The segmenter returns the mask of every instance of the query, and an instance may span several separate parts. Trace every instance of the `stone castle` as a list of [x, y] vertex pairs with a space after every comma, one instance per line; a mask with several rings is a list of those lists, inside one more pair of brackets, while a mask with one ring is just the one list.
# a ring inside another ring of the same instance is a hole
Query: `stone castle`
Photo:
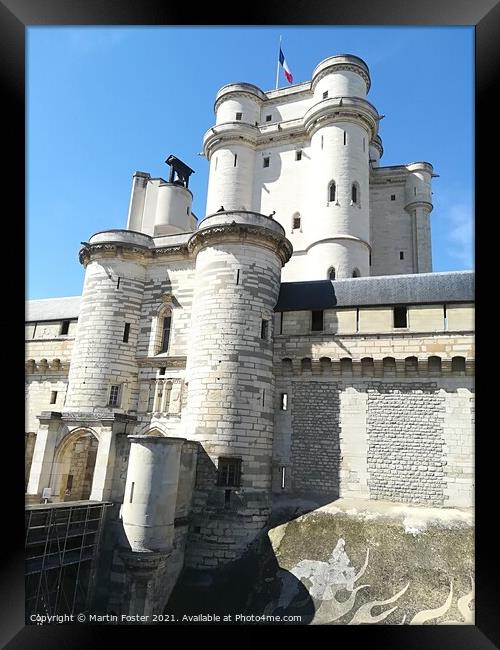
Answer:
[[215, 124], [204, 135], [203, 152], [210, 165], [206, 216], [198, 222], [193, 212], [189, 178], [194, 171], [173, 155], [168, 158], [169, 180], [135, 172], [126, 229], [97, 232], [83, 244], [78, 257], [86, 270], [82, 296], [28, 301], [26, 331], [26, 490], [28, 503], [40, 503], [45, 490], [51, 501], [111, 502], [104, 534], [96, 596], [102, 612], [162, 612], [183, 569], [207, 577], [242, 557], [282, 504], [307, 499], [319, 505], [350, 498], [462, 509], [473, 507], [473, 272], [432, 273], [430, 226], [433, 168], [427, 161], [382, 167], [383, 144], [378, 132], [381, 116], [366, 97], [371, 86], [368, 66], [355, 55], [338, 55], [320, 62], [310, 81], [266, 92], [249, 83], [226, 84], [215, 96]]

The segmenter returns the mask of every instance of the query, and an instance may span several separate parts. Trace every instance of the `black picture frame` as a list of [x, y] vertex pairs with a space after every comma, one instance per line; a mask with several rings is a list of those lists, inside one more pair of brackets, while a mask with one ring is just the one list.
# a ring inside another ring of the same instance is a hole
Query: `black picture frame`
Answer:
[[[348, 637], [348, 643], [359, 643], [365, 638], [369, 648], [479, 650], [500, 646], [500, 586], [494, 529], [496, 506], [494, 484], [496, 457], [489, 449], [497, 428], [493, 417], [495, 397], [486, 367], [494, 362], [496, 351], [489, 343], [487, 303], [493, 308], [496, 296], [494, 289], [483, 303], [480, 295], [494, 285], [495, 238], [493, 232], [497, 220], [490, 201], [497, 181], [493, 177], [497, 163], [495, 156], [489, 163], [489, 153], [498, 151], [493, 142], [498, 135], [496, 104], [493, 100], [499, 57], [500, 25], [500, 4], [495, 0], [349, 0], [272, 3], [253, 2], [249, 11], [244, 5], [237, 24], [221, 20], [226, 11], [209, 3], [196, 7], [155, 0], [3, 0], [0, 4], [0, 64], [3, 93], [2, 107], [4, 134], [11, 136], [11, 146], [4, 153], [4, 189], [13, 201], [10, 215], [15, 215], [19, 227], [4, 232], [10, 249], [14, 248], [20, 261], [24, 247], [21, 212], [24, 200], [25, 156], [24, 84], [25, 74], [25, 32], [28, 27], [38, 25], [281, 25], [475, 25], [476, 46], [476, 210], [481, 225], [476, 231], [476, 256], [479, 279], [477, 314], [478, 333], [476, 340], [479, 371], [476, 429], [476, 626], [430, 626], [410, 627], [382, 626], [334, 627], [329, 643], [337, 644]], [[58, 625], [40, 627], [24, 625], [23, 490], [16, 489], [22, 473], [19, 467], [19, 476], [9, 483], [10, 493], [4, 494], [4, 550], [0, 572], [0, 593], [4, 596], [0, 619], [0, 643], [9, 650], [32, 648], [98, 648], [117, 641], [116, 635], [125, 635], [128, 642], [148, 643], [144, 639], [154, 632], [162, 644], [171, 643], [171, 630], [162, 627]], [[8, 464], [8, 453], [24, 458], [24, 449], [17, 423], [20, 417], [13, 416], [4, 431], [4, 464]], [[15, 289], [7, 305], [19, 307], [18, 314], [24, 314], [23, 265], [17, 263], [16, 281], [6, 283]], [[9, 334], [9, 347], [16, 354], [15, 367], [19, 367], [19, 395], [24, 374], [17, 352], [24, 356], [24, 343], [21, 323], [15, 334]], [[325, 630], [318, 627], [298, 628], [279, 629], [279, 635], [292, 629], [294, 635], [306, 633], [308, 638]], [[13, 407], [5, 405], [4, 423]], [[480, 328], [485, 309], [485, 333]], [[486, 244], [479, 243], [483, 236], [489, 238]]]

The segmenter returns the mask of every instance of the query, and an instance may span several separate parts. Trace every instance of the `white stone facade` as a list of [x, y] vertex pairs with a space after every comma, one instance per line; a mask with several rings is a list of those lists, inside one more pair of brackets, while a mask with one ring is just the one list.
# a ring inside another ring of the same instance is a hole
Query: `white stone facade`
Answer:
[[[74, 492], [115, 503], [104, 545], [113, 608], [161, 611], [182, 567], [208, 571], [238, 559], [265, 526], [274, 504], [282, 498], [307, 496], [325, 502], [344, 497], [470, 508], [473, 500], [473, 396], [474, 333], [471, 273], [431, 274], [430, 227], [432, 167], [428, 162], [382, 168], [377, 110], [365, 99], [370, 85], [368, 68], [359, 58], [347, 55], [329, 58], [316, 67], [311, 82], [265, 93], [248, 83], [223, 86], [215, 99], [216, 125], [205, 134], [204, 150], [210, 166], [206, 217], [196, 224], [187, 182], [166, 182], [139, 171], [134, 175], [127, 229], [95, 233], [79, 252], [86, 276], [81, 297], [31, 303], [27, 318], [27, 495], [36, 502], [47, 486], [58, 501]], [[137, 588], [139, 574], [151, 596], [140, 606]]]

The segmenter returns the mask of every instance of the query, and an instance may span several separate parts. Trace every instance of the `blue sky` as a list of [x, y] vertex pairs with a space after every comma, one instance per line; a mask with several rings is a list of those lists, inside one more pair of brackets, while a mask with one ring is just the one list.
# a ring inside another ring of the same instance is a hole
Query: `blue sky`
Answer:
[[[29, 27], [27, 43], [27, 297], [31, 299], [81, 294], [84, 272], [78, 261], [79, 244], [96, 231], [125, 227], [133, 172], [139, 170], [166, 177], [165, 157], [174, 153], [196, 171], [189, 183], [194, 195], [193, 210], [199, 219], [205, 215], [208, 163], [201, 155], [203, 133], [214, 123], [213, 104], [216, 92], [224, 83], [248, 81], [267, 91], [274, 88], [280, 33], [283, 38], [283, 50], [296, 82], [308, 81], [317, 63], [334, 54], [349, 53], [362, 57], [370, 68], [372, 86], [368, 98], [385, 117], [379, 125], [385, 151], [380, 165], [400, 164], [423, 160], [431, 162], [439, 178], [434, 179], [434, 209], [431, 217], [434, 271], [473, 269], [474, 151], [474, 34], [473, 27], [191, 27]], [[287, 84], [281, 72], [280, 87]]]

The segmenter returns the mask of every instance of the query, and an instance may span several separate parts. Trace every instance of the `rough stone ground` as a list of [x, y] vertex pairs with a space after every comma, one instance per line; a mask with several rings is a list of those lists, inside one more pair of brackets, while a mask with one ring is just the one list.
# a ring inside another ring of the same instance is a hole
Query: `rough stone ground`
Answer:
[[214, 575], [214, 580], [209, 587], [202, 588], [186, 577], [178, 585], [165, 611], [211, 613], [247, 613], [277, 615], [300, 614], [303, 624], [473, 624], [474, 582], [474, 538], [472, 511], [414, 506], [389, 502], [340, 499], [319, 508], [306, 500], [282, 502], [275, 510], [269, 530], [260, 537], [243, 560]]

